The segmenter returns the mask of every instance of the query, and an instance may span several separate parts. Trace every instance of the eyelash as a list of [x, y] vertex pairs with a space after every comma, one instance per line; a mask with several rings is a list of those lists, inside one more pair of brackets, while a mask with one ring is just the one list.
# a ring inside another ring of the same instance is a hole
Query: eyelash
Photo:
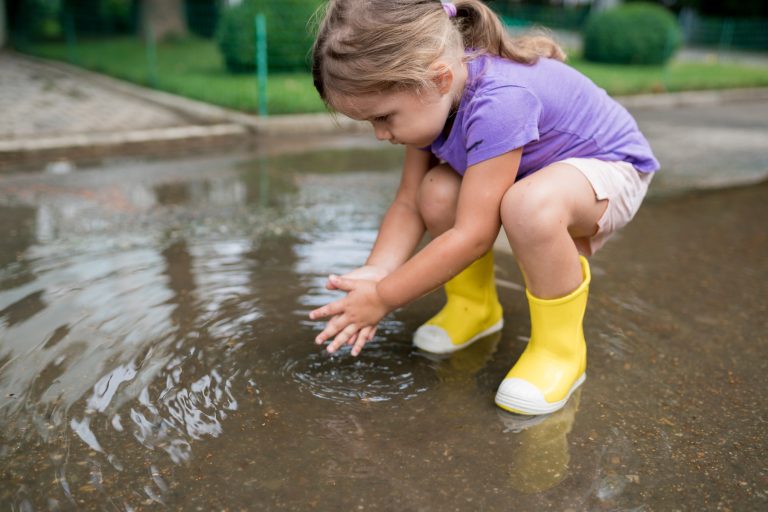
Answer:
[[382, 122], [386, 121], [389, 117], [389, 115], [385, 115], [383, 116], [379, 116], [374, 118], [374, 121], [377, 122]]

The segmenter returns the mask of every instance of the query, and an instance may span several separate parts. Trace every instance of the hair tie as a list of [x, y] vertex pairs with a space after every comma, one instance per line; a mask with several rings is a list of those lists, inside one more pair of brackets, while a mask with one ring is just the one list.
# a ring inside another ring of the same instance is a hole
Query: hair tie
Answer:
[[456, 17], [457, 13], [457, 9], [455, 5], [453, 3], [449, 2], [442, 2], [442, 7], [445, 12], [448, 16], [449, 18], [453, 18]]

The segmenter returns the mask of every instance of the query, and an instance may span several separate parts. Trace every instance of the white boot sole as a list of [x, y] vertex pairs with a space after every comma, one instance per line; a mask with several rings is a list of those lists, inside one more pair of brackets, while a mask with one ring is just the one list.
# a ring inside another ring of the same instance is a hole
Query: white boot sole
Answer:
[[499, 387], [495, 399], [496, 405], [508, 411], [520, 414], [531, 415], [539, 415], [552, 413], [564, 407], [571, 395], [586, 379], [586, 373], [583, 373], [576, 381], [562, 400], [555, 402], [547, 402], [541, 392], [532, 384], [522, 379], [516, 378], [504, 379]]
[[416, 347], [427, 352], [438, 354], [448, 354], [463, 349], [482, 338], [503, 329], [503, 318], [488, 328], [478, 333], [462, 344], [453, 344], [450, 337], [444, 329], [433, 325], [423, 325], [416, 330], [413, 337], [413, 342]]

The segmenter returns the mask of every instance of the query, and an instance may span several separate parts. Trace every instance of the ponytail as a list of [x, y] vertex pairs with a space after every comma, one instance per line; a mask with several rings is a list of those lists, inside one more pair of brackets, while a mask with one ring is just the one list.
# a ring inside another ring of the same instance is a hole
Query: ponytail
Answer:
[[455, 0], [454, 3], [457, 13], [454, 19], [457, 27], [462, 35], [465, 48], [502, 57], [525, 64], [533, 64], [541, 57], [551, 58], [562, 61], [566, 59], [565, 53], [554, 40], [543, 32], [513, 38], [509, 35], [496, 14], [480, 0]]

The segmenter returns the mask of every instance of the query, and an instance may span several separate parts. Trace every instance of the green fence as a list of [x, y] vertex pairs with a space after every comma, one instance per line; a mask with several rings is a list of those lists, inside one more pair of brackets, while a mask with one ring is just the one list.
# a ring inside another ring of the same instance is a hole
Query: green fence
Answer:
[[587, 20], [591, 11], [591, 5], [569, 6], [532, 5], [510, 2], [500, 2], [492, 5], [509, 27], [521, 27], [540, 26], [555, 29], [561, 29], [575, 31], [579, 31]]
[[696, 46], [713, 47], [727, 49], [768, 50], [768, 19], [740, 18], [724, 18], [702, 17], [690, 12], [683, 12], [680, 17], [680, 23], [687, 44]]

